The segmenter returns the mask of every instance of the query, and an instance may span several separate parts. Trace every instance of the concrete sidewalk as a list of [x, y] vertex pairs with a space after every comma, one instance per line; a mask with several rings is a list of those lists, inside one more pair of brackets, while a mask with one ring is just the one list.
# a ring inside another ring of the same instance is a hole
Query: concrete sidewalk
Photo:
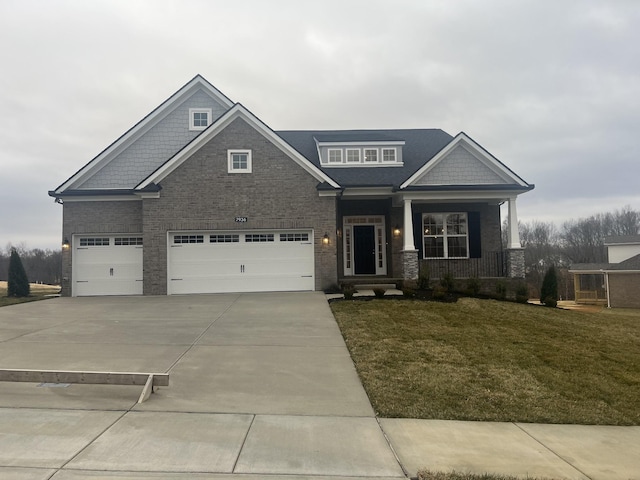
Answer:
[[0, 368], [170, 372], [172, 382], [143, 404], [137, 404], [139, 387], [93, 385], [41, 386], [0, 382], [0, 479], [38, 480], [119, 479], [224, 479], [247, 480], [267, 477], [271, 480], [403, 479], [423, 468], [573, 479], [614, 480], [640, 479], [640, 427], [594, 427], [388, 419], [376, 419], [323, 293], [295, 293], [287, 294], [234, 294], [164, 297], [64, 298], [0, 308]]

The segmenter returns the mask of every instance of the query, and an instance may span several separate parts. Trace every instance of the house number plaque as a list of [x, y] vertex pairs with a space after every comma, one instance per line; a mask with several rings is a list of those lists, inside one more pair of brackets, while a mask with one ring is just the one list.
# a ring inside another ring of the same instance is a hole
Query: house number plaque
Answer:
[[235, 222], [240, 223], [246, 223], [248, 221], [248, 217], [244, 217], [236, 216], [235, 218]]

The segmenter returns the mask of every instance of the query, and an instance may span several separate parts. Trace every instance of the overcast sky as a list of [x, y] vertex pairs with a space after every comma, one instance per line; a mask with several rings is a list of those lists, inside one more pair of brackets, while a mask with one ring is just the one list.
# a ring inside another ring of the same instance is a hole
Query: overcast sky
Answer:
[[640, 0], [363, 0], [288, 0], [179, 0], [68, 1], [0, 0], [0, 248], [23, 243], [29, 248], [60, 248], [62, 209], [48, 194], [199, 72], [232, 100], [243, 104], [273, 129], [395, 128], [441, 128], [453, 135], [463, 130], [536, 188], [517, 199], [520, 220], [562, 221], [629, 206], [640, 211], [639, 149], [640, 109]]

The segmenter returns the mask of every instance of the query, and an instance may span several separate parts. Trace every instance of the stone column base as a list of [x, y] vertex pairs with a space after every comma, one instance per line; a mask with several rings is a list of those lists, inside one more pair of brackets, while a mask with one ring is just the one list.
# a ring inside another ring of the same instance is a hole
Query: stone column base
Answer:
[[512, 278], [525, 278], [525, 265], [524, 248], [513, 248], [506, 250], [506, 270], [507, 277]]
[[418, 250], [402, 250], [402, 265], [403, 279], [408, 280], [417, 280], [419, 273]]

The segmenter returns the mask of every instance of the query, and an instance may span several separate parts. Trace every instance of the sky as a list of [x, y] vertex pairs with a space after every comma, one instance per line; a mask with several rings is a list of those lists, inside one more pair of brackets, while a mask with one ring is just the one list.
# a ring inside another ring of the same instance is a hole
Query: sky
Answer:
[[640, 0], [268, 0], [0, 0], [0, 250], [10, 243], [28, 248], [59, 249], [61, 244], [62, 207], [47, 195], [198, 73], [234, 101], [244, 105], [274, 130], [314, 129], [440, 128], [454, 135], [462, 130], [536, 188], [517, 199], [518, 219], [561, 222], [628, 207], [640, 211], [640, 27]]

